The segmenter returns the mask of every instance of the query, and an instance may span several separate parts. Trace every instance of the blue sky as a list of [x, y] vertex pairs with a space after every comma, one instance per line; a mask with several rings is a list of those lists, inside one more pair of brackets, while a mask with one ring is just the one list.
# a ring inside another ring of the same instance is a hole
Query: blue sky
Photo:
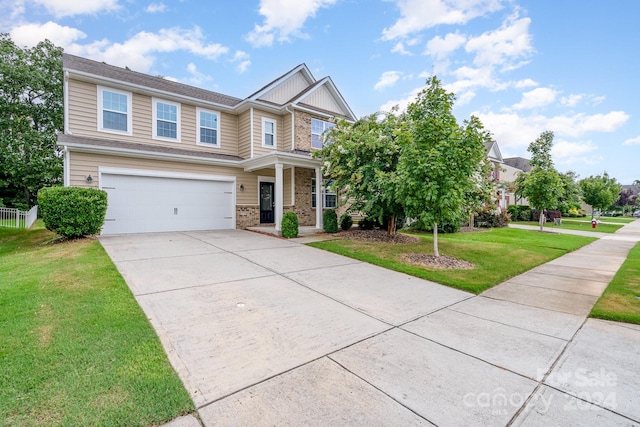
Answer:
[[504, 157], [527, 156], [526, 146], [544, 130], [555, 131], [553, 157], [558, 171], [575, 170], [582, 178], [607, 172], [625, 185], [640, 178], [640, 126], [638, 28], [640, 1], [561, 0], [238, 0], [234, 1], [170, 0], [1, 0], [0, 5], [0, 31], [9, 32], [16, 43], [28, 47], [47, 37], [70, 53], [243, 98], [300, 63], [306, 63], [317, 79], [329, 74], [358, 117], [410, 102], [431, 74], [436, 74], [457, 97], [455, 112], [460, 121], [475, 113], [495, 136]]

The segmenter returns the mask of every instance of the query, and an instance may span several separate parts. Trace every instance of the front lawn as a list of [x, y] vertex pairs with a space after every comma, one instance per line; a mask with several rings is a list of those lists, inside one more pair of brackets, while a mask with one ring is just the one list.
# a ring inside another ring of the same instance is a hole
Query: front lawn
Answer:
[[[598, 223], [595, 229], [592, 226], [590, 219], [588, 221], [584, 219], [570, 219], [562, 218], [562, 225], [557, 226], [552, 222], [546, 222], [544, 226], [545, 229], [561, 229], [585, 231], [607, 233], [614, 233], [626, 224], [606, 224]], [[539, 228], [539, 223], [536, 221], [516, 221], [512, 224], [516, 224], [534, 226]]]
[[603, 294], [599, 299], [592, 310], [590, 316], [596, 318], [640, 324], [640, 242], [629, 253], [626, 260], [607, 287]]
[[431, 234], [415, 234], [420, 237], [420, 242], [411, 244], [376, 243], [342, 239], [313, 243], [309, 245], [418, 277], [433, 281], [477, 294], [510, 278], [581, 247], [595, 240], [588, 237], [554, 234], [518, 229], [501, 228], [482, 232], [447, 234], [439, 234], [439, 246], [440, 254], [461, 259], [476, 264], [474, 269], [435, 270], [406, 262], [403, 258], [403, 254], [416, 253], [433, 254], [433, 241]]
[[51, 241], [57, 236], [43, 229], [40, 220], [31, 230], [0, 229], [0, 425], [40, 426], [45, 425], [143, 426], [160, 424], [194, 409], [191, 399], [169, 363], [156, 334], [122, 278], [98, 241], [87, 239], [63, 242]]

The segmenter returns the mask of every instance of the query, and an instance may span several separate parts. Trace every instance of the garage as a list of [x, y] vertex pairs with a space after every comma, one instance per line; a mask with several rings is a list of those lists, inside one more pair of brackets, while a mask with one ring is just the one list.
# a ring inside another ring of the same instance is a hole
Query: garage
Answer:
[[101, 188], [108, 193], [108, 206], [102, 234], [112, 234], [227, 229], [235, 229], [235, 199], [233, 178], [219, 177], [193, 176], [187, 175], [183, 177], [151, 176], [142, 173], [138, 175], [132, 174], [102, 173], [100, 178]]

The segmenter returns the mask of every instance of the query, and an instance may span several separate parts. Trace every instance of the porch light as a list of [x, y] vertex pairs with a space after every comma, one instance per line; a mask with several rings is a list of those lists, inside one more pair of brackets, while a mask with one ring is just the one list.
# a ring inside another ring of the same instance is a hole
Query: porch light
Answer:
[[242, 184], [240, 184], [240, 187], [239, 187], [241, 191], [244, 191], [244, 185]]
[[86, 177], [86, 181], [89, 183], [92, 183], [93, 179], [91, 175], [90, 174]]

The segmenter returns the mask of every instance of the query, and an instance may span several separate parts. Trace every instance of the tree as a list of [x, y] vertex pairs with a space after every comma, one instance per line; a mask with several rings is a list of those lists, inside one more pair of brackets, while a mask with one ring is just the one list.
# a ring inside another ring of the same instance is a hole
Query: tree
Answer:
[[400, 153], [399, 134], [402, 128], [402, 117], [391, 114], [373, 114], [362, 118], [351, 124], [341, 119], [329, 134], [331, 143], [326, 145], [317, 155], [323, 159], [323, 173], [334, 181], [334, 186], [341, 189], [343, 193], [352, 203], [350, 209], [363, 211], [379, 219], [389, 218], [388, 234], [396, 234], [396, 219], [403, 211], [402, 204], [397, 200], [395, 187], [396, 183], [395, 176]]
[[555, 170], [551, 156], [551, 149], [553, 142], [553, 132], [549, 131], [545, 131], [534, 141], [530, 143], [528, 150], [531, 154], [530, 166], [532, 166], [532, 170], [525, 174], [521, 182], [522, 189], [522, 193], [529, 201], [530, 205], [534, 207], [539, 213], [539, 221], [540, 231], [542, 232], [545, 218], [544, 213], [545, 210], [556, 206], [562, 193], [562, 186], [559, 173]]
[[571, 208], [579, 208], [582, 195], [580, 187], [577, 180], [578, 176], [575, 172], [571, 171], [564, 173], [559, 173], [559, 176], [561, 188], [561, 192], [558, 201], [557, 208], [565, 215]]
[[17, 47], [7, 34], [0, 34], [0, 165], [0, 197], [15, 207], [24, 208], [35, 204], [38, 190], [43, 187], [54, 185], [60, 182], [62, 177], [62, 156], [56, 145], [56, 135], [63, 129], [63, 90], [62, 49], [55, 46], [47, 40], [30, 49]]
[[408, 107], [406, 115], [406, 131], [399, 134], [403, 140], [395, 186], [398, 195], [407, 216], [419, 219], [426, 224], [433, 224], [434, 244], [434, 255], [439, 257], [438, 242], [438, 224], [460, 221], [469, 211], [470, 205], [477, 202], [481, 197], [484, 179], [487, 173], [485, 160], [487, 155], [485, 146], [491, 139], [490, 133], [485, 131], [479, 119], [473, 116], [460, 127], [452, 111], [455, 95], [446, 91], [435, 76], [427, 80], [427, 87], [419, 93], [417, 99]]
[[592, 206], [592, 220], [594, 216], [594, 209], [603, 210], [611, 207], [618, 198], [621, 190], [621, 187], [614, 178], [609, 177], [606, 171], [602, 176], [591, 176], [580, 181], [580, 186], [582, 190], [584, 202]]

